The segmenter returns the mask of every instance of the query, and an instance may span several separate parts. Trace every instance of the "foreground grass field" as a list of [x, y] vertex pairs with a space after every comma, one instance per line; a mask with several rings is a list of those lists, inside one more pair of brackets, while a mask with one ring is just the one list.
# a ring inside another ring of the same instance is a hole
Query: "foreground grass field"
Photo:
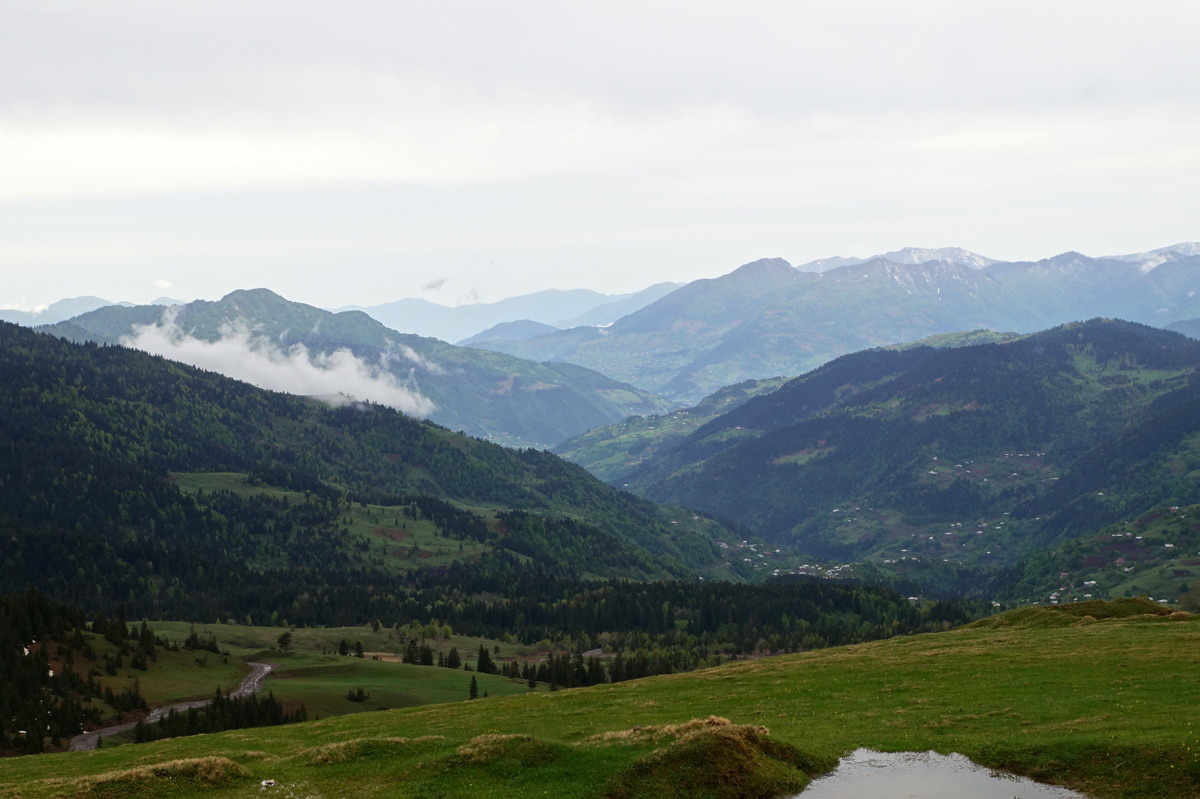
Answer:
[[[836, 756], [861, 745], [878, 749], [958, 751], [984, 764], [1080, 789], [1092, 797], [1200, 797], [1200, 617], [1166, 611], [1142, 599], [1021, 610], [954, 631], [727, 665], [707, 671], [555, 693], [539, 693], [334, 718], [288, 727], [244, 731], [84, 753], [18, 758], [0, 763], [0, 796], [241, 796], [260, 791], [260, 780], [273, 779], [279, 795], [294, 797], [383, 796], [764, 796], [796, 793], [810, 774], [830, 768]], [[714, 715], [731, 721], [673, 727]]]

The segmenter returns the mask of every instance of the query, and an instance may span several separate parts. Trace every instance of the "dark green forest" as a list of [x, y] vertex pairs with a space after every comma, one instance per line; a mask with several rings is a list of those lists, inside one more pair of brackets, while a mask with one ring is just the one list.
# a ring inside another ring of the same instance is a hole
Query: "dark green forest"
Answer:
[[[545, 518], [513, 537], [513, 547], [554, 571], [602, 576], [683, 577], [719, 563], [713, 536], [726, 533], [717, 523], [671, 525], [668, 519], [681, 514], [616, 491], [553, 455], [532, 450], [510, 450], [409, 418], [381, 406], [356, 404], [333, 408], [308, 400], [267, 391], [121, 347], [73, 344], [6, 324], [0, 331], [0, 523], [6, 531], [0, 551], [0, 587], [19, 590], [27, 579], [55, 581], [54, 590], [81, 602], [153, 591], [188, 588], [189, 560], [227, 577], [272, 548], [297, 559], [295, 566], [339, 564], [353, 558], [337, 531], [336, 515], [356, 501], [431, 508], [448, 534], [480, 536], [479, 523], [467, 517], [469, 506], [519, 510]], [[298, 508], [181, 493], [168, 479], [170, 472], [228, 471], [248, 473], [258, 483], [304, 492], [314, 501]], [[539, 524], [560, 535], [553, 548], [535, 548]]]

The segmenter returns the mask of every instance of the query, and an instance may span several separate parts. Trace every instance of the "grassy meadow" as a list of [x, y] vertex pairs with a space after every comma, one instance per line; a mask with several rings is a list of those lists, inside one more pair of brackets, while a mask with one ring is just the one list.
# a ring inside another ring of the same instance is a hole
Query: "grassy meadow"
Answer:
[[539, 692], [330, 718], [286, 727], [240, 731], [96, 751], [9, 759], [0, 764], [0, 797], [245, 796], [269, 778], [283, 797], [556, 795], [559, 797], [794, 795], [812, 774], [829, 769], [837, 756], [861, 745], [883, 750], [958, 751], [983, 764], [1074, 787], [1093, 797], [1197, 797], [1200, 788], [1200, 616], [1168, 611], [1142, 599], [1014, 611], [958, 630], [729, 664], [710, 670], [553, 693]]
[[[151, 708], [211, 696], [217, 686], [227, 692], [237, 687], [249, 670], [248, 661], [268, 662], [275, 668], [262, 685], [289, 709], [304, 703], [310, 718], [467, 700], [471, 677], [475, 677], [480, 698], [530, 692], [526, 682], [495, 675], [400, 663], [395, 654], [401, 648], [399, 631], [368, 626], [293, 629], [291, 649], [283, 652], [276, 647], [282, 628], [228, 624], [194, 624], [179, 622], [157, 622], [152, 625], [156, 635], [168, 641], [180, 643], [193, 631], [203, 638], [214, 637], [222, 654], [200, 651], [171, 652], [161, 648], [147, 672], [124, 667], [114, 676], [101, 676], [101, 681], [118, 691], [125, 682], [136, 679]], [[483, 643], [497, 660], [524, 654], [528, 647], [465, 636], [421, 638], [438, 654], [457, 648], [464, 662], [474, 668], [479, 647]], [[336, 655], [341, 642], [362, 643], [366, 658]], [[96, 636], [92, 644], [102, 653], [117, 650]], [[370, 698], [355, 703], [345, 697], [361, 688]]]
[[[339, 520], [339, 525], [348, 531], [351, 542], [365, 546], [371, 560], [392, 569], [440, 566], [477, 557], [488, 549], [487, 545], [468, 538], [462, 541], [440, 534], [436, 525], [432, 521], [407, 519], [397, 507], [365, 503], [350, 503]], [[260, 494], [276, 498], [287, 498], [290, 503], [305, 502], [304, 492], [250, 483], [247, 475], [240, 473], [180, 473], [172, 474], [172, 479], [181, 490], [191, 493], [224, 490], [243, 497], [252, 497]], [[491, 508], [476, 507], [469, 509], [490, 519]]]

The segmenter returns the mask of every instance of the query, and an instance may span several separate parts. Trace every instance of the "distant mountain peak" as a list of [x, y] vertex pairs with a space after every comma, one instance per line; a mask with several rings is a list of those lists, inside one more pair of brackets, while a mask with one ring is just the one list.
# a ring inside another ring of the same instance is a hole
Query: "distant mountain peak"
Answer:
[[1172, 252], [1187, 256], [1200, 255], [1200, 242], [1182, 242], [1177, 244], [1151, 251], [1157, 254]]
[[797, 277], [797, 271], [786, 259], [775, 257], [777, 258], [763, 258], [745, 264], [730, 273], [726, 277], [742, 279], [747, 278], [759, 279], [784, 277], [793, 280]]
[[261, 301], [266, 300], [290, 302], [280, 295], [272, 290], [263, 287], [248, 289], [237, 289], [226, 294], [221, 301], [236, 301], [240, 299], [248, 298]]
[[886, 253], [879, 257], [896, 263], [914, 265], [934, 261], [953, 263], [977, 269], [981, 269], [999, 262], [993, 259], [956, 247], [930, 248], [906, 247], [899, 250]]
[[1135, 262], [1140, 262], [1157, 258], [1161, 259], [1164, 256], [1176, 255], [1182, 257], [1200, 255], [1200, 242], [1181, 242], [1176, 244], [1155, 249], [1147, 252], [1118, 255], [1103, 256], [1107, 259]]
[[1142, 253], [1137, 253], [1104, 257], [1108, 259], [1137, 264], [1143, 274], [1148, 273], [1163, 264], [1173, 262], [1200, 255], [1200, 242], [1182, 242]]
[[1096, 260], [1076, 251], [1068, 251], [1037, 262], [1040, 264], [1057, 267], [1077, 267], [1092, 263]]
[[0, 309], [0, 320], [31, 326], [41, 324], [53, 324], [99, 308], [116, 304], [127, 305], [129, 303], [117, 303], [95, 296], [82, 296], [59, 300], [46, 306], [30, 310], [11, 308]]
[[876, 255], [866, 258], [836, 256], [817, 260], [796, 267], [797, 270], [805, 272], [823, 272], [845, 266], [855, 266], [881, 259], [902, 265], [914, 265], [935, 261], [956, 264], [975, 269], [980, 269], [1001, 262], [958, 247], [926, 248], [906, 247], [898, 250]]

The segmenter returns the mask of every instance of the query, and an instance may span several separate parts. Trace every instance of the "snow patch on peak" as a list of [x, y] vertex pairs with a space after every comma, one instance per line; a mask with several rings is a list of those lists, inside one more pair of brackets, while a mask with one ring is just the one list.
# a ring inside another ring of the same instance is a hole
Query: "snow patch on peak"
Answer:
[[853, 257], [832, 256], [832, 257], [815, 260], [795, 267], [799, 271], [821, 273], [845, 266], [856, 266], [865, 263], [868, 259]]
[[1121, 255], [1105, 256], [1106, 259], [1120, 261], [1137, 264], [1144, 275], [1161, 264], [1175, 261], [1200, 254], [1200, 242], [1183, 242], [1142, 253], [1137, 253]]
[[1181, 243], [1167, 247], [1154, 251], [1155, 253], [1166, 252], [1174, 252], [1186, 256], [1200, 255], [1200, 242], [1181, 242]]
[[993, 259], [956, 247], [928, 248], [907, 247], [877, 256], [896, 263], [912, 265], [934, 261], [952, 263], [976, 269], [980, 269], [999, 262]]
[[812, 261], [796, 267], [799, 272], [824, 272], [846, 266], [856, 266], [877, 260], [885, 260], [893, 263], [910, 266], [933, 261], [955, 264], [974, 269], [982, 269], [999, 261], [957, 247], [929, 248], [906, 247], [898, 250], [865, 258], [836, 256]]

